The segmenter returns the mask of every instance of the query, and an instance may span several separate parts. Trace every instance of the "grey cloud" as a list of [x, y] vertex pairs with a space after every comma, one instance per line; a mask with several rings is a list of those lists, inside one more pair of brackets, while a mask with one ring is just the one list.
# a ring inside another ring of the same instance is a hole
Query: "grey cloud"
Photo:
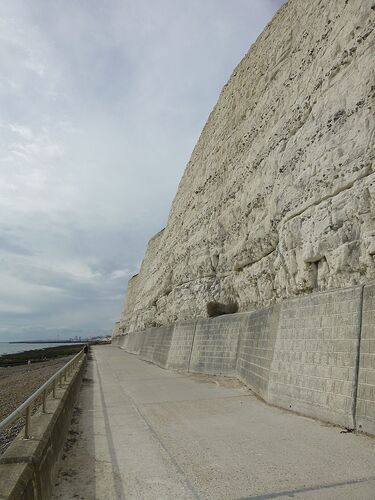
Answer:
[[38, 333], [56, 335], [60, 332], [109, 332], [120, 313], [128, 278], [136, 273], [149, 238], [166, 224], [169, 208], [184, 168], [200, 132], [224, 84], [234, 68], [282, 2], [274, 0], [238, 0], [234, 3], [223, 0], [156, 0], [123, 1], [59, 0], [54, 2], [17, 0], [7, 0], [0, 4], [0, 212], [0, 338], [30, 338]]
[[22, 247], [22, 246], [17, 244], [17, 243], [7, 239], [5, 236], [0, 236], [0, 253], [3, 252], [11, 253], [19, 255], [30, 256], [32, 255], [32, 252], [26, 248]]

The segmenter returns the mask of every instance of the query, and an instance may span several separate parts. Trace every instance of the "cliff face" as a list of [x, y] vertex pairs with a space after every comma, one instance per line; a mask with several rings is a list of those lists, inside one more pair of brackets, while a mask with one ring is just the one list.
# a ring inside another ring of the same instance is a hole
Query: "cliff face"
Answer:
[[373, 64], [375, 3], [371, 0], [288, 0], [232, 74], [206, 124], [185, 171], [171, 209], [167, 226], [150, 241], [139, 273], [129, 284], [121, 325], [126, 331], [140, 330], [148, 326], [172, 323], [177, 320], [206, 315], [206, 302], [213, 300], [237, 299], [241, 312], [300, 294], [369, 282], [375, 279], [375, 173], [373, 157], [374, 122], [372, 109], [375, 85]]

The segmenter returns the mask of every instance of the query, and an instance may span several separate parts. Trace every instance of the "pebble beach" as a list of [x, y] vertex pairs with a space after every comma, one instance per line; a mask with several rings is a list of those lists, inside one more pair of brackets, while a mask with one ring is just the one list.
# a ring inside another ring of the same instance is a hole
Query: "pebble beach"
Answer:
[[[83, 346], [70, 346], [68, 349], [62, 346], [44, 349], [37, 351], [30, 351], [14, 354], [7, 356], [0, 356], [0, 421], [7, 417], [35, 391], [68, 361]], [[10, 442], [17, 434], [24, 424], [23, 417], [8, 429], [0, 434], [0, 454], [4, 451]], [[30, 358], [31, 364], [27, 364]]]

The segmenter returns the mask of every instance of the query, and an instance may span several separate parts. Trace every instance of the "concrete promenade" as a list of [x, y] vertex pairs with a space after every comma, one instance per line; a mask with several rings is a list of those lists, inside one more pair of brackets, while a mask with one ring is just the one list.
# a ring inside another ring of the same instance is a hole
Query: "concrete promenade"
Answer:
[[266, 405], [236, 380], [198, 375], [174, 373], [142, 361], [118, 348], [111, 346], [95, 347], [84, 379], [79, 404], [69, 436], [56, 485], [54, 499], [85, 499], [89, 500], [128, 499], [264, 499], [281, 498], [326, 499], [373, 499], [375, 495], [375, 439], [352, 433], [343, 433], [341, 428], [331, 426]]

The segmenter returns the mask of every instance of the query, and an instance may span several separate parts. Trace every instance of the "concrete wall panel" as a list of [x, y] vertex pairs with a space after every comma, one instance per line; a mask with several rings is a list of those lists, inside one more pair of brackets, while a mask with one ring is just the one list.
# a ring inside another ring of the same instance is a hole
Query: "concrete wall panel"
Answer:
[[237, 350], [239, 338], [241, 330], [242, 318], [242, 314], [232, 314], [206, 320], [197, 320], [189, 371], [194, 372], [221, 375], [236, 376]]
[[237, 372], [239, 379], [264, 399], [268, 400], [269, 373], [273, 357], [279, 318], [280, 306], [276, 305], [270, 307], [242, 315], [243, 319], [237, 359]]
[[355, 391], [355, 379], [361, 316], [361, 287], [310, 295], [284, 302], [281, 308], [279, 325], [271, 369], [269, 391], [269, 402], [285, 408], [327, 421], [331, 421], [350, 428], [353, 428], [353, 410]]
[[375, 285], [364, 287], [363, 304], [362, 329], [361, 339], [360, 356], [357, 401], [356, 423], [359, 430], [375, 435]]
[[145, 338], [145, 332], [132, 332], [124, 336], [124, 340], [120, 345], [123, 349], [130, 353], [135, 354], [140, 354]]
[[158, 339], [158, 328], [148, 328], [143, 333], [143, 342], [138, 341], [141, 342], [140, 351], [139, 355], [141, 359], [152, 362], [155, 350], [157, 345]]
[[173, 326], [166, 326], [158, 328], [155, 350], [153, 354], [153, 362], [159, 366], [165, 368], [167, 364], [168, 358], [169, 353], [171, 345], [174, 328]]
[[121, 348], [125, 348], [123, 347], [126, 346], [128, 340], [128, 336], [126, 335], [120, 335], [122, 336], [118, 336], [111, 341], [112, 345], [115, 345]]
[[168, 357], [167, 368], [173, 370], [179, 370], [188, 371], [192, 348], [196, 325], [196, 319], [191, 321], [188, 321], [176, 323], [174, 329]]

